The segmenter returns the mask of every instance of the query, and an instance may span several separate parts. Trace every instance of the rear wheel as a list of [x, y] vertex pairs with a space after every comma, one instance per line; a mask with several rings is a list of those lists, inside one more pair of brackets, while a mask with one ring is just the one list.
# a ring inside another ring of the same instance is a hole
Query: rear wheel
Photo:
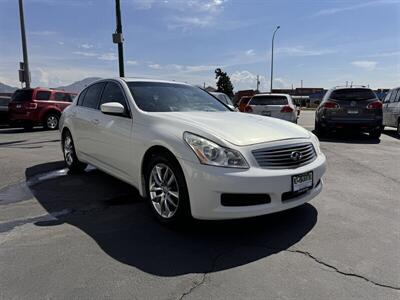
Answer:
[[397, 134], [399, 138], [400, 136], [400, 118], [397, 122]]
[[50, 114], [46, 115], [45, 122], [45, 128], [51, 130], [53, 130], [58, 129], [59, 123], [59, 115], [55, 113], [48, 113]]
[[156, 218], [162, 223], [169, 225], [176, 225], [181, 223], [190, 219], [190, 214], [189, 197], [185, 180], [184, 175], [179, 164], [174, 157], [164, 154], [157, 154], [151, 158], [147, 167], [145, 177], [147, 198], [150, 207]]
[[315, 120], [315, 124], [314, 128], [315, 132], [318, 137], [322, 137], [326, 132], [326, 129], [322, 127], [320, 123], [316, 121]]
[[369, 132], [369, 136], [374, 139], [376, 139], [380, 138], [382, 131], [380, 127], [379, 129], [375, 129]]
[[72, 137], [70, 132], [66, 131], [63, 135], [62, 143], [63, 149], [64, 159], [67, 166], [71, 171], [76, 172], [80, 172], [84, 170], [86, 168], [87, 164], [80, 162], [77, 157]]

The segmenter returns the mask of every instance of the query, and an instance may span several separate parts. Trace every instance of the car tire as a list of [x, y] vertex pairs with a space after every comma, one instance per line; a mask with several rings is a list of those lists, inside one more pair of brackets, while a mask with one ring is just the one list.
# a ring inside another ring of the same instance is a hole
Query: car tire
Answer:
[[190, 220], [191, 218], [189, 196], [185, 178], [182, 170], [176, 158], [167, 153], [153, 155], [147, 165], [145, 173], [145, 181], [147, 201], [150, 208], [157, 220], [163, 224], [173, 226], [181, 224]]
[[50, 130], [54, 130], [58, 129], [59, 123], [59, 115], [56, 113], [50, 113], [48, 114], [47, 114], [44, 121], [44, 125], [46, 129]]
[[397, 122], [397, 136], [400, 137], [400, 118]]
[[315, 134], [319, 137], [320, 137], [324, 136], [326, 132], [325, 128], [323, 128], [319, 122], [315, 121], [315, 125], [314, 128]]
[[379, 139], [381, 135], [382, 131], [380, 127], [379, 129], [375, 129], [369, 132], [369, 134], [370, 138], [375, 139]]
[[64, 160], [66, 164], [66, 165], [71, 172], [77, 172], [75, 173], [82, 172], [87, 166], [87, 164], [80, 162], [76, 154], [75, 148], [71, 133], [67, 130], [63, 135], [62, 140], [62, 145]]

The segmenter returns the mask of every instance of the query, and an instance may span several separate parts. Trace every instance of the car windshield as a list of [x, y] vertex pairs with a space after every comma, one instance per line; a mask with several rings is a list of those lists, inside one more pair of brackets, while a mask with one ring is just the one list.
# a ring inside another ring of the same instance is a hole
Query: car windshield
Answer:
[[270, 95], [272, 96], [265, 96], [253, 97], [250, 103], [250, 105], [287, 105], [288, 103], [286, 96], [276, 96]]
[[342, 89], [333, 91], [331, 95], [330, 96], [331, 99], [336, 100], [353, 100], [351, 101], [358, 100], [366, 100], [376, 98], [376, 96], [372, 90], [368, 89], [361, 89], [352, 88], [348, 89]]
[[127, 82], [128, 86], [138, 107], [142, 110], [150, 112], [163, 112], [186, 111], [229, 111], [229, 109], [216, 99], [201, 89], [189, 85], [169, 83], [151, 82]]
[[33, 90], [31, 89], [20, 89], [15, 91], [12, 97], [12, 101], [20, 102], [25, 101], [30, 101], [32, 100]]

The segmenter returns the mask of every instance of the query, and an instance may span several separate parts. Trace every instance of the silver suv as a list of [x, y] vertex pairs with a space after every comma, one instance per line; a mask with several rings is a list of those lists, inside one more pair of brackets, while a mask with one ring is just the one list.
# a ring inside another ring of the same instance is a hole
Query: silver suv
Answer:
[[361, 131], [368, 132], [372, 138], [379, 138], [382, 131], [382, 104], [376, 95], [371, 89], [364, 87], [336, 87], [329, 90], [325, 95], [321, 103], [316, 110], [315, 123], [315, 131], [320, 136], [331, 130], [346, 128], [352, 128]]
[[389, 92], [386, 96], [383, 102], [383, 126], [396, 127], [397, 129], [397, 135], [400, 136], [400, 87], [398, 87], [389, 91]]

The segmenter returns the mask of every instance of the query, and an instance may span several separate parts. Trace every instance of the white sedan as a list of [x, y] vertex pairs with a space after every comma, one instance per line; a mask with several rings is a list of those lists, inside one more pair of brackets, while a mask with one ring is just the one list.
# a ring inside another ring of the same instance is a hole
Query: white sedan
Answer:
[[66, 164], [73, 171], [81, 171], [90, 164], [136, 187], [149, 204], [156, 217], [164, 223], [175, 223], [191, 217], [199, 219], [229, 219], [256, 216], [289, 209], [309, 201], [321, 192], [323, 184], [322, 177], [326, 168], [326, 159], [320, 148], [318, 139], [310, 132], [294, 124], [277, 119], [248, 114], [241, 114], [231, 111], [208, 93], [196, 87], [181, 83], [151, 80], [118, 78], [101, 80], [85, 88], [68, 108], [64, 110], [60, 122], [62, 148]]

